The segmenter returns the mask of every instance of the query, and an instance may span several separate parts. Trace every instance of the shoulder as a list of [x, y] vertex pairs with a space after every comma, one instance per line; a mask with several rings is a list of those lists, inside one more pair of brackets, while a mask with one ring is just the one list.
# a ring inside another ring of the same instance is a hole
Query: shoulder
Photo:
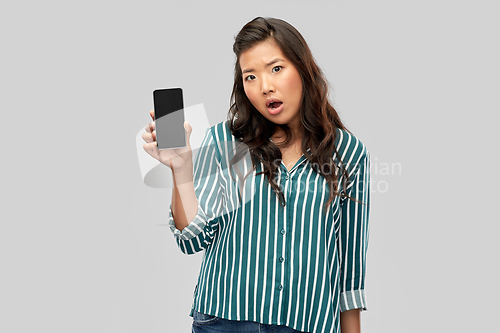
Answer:
[[214, 125], [207, 129], [207, 131], [211, 131], [214, 141], [218, 143], [222, 143], [236, 141], [235, 137], [232, 134], [229, 127], [229, 122], [227, 121], [223, 121]]
[[210, 144], [215, 146], [219, 159], [227, 153], [228, 149], [231, 150], [235, 143], [236, 139], [232, 134], [230, 130], [228, 121], [224, 121], [216, 124], [206, 129], [205, 136]]
[[338, 155], [334, 154], [334, 159], [338, 161], [338, 156], [344, 164], [350, 168], [355, 166], [361, 161], [369, 155], [368, 150], [366, 146], [358, 137], [346, 130], [338, 128], [337, 129], [335, 141], [335, 147], [337, 151]]

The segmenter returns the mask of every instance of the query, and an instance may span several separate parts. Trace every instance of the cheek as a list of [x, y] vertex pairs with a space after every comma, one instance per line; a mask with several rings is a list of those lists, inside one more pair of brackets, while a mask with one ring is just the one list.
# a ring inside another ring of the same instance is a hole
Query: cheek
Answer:
[[249, 99], [252, 104], [254, 104], [255, 97], [255, 93], [250, 88], [244, 87], [244, 91], [248, 99]]
[[290, 92], [293, 92], [293, 94], [296, 98], [300, 99], [302, 95], [302, 89], [303, 89], [302, 85], [302, 81], [299, 74], [297, 73], [293, 73], [295, 74], [291, 76], [288, 81], [288, 88]]
[[298, 91], [302, 92], [302, 80], [299, 73], [297, 72], [294, 80], [295, 88]]

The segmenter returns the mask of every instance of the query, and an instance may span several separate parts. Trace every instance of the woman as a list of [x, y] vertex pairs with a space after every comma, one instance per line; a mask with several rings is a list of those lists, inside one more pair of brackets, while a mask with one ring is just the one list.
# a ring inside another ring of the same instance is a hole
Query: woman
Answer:
[[[236, 57], [234, 83], [228, 120], [207, 129], [196, 161], [193, 166], [189, 137], [192, 130], [188, 123], [184, 123], [188, 145], [184, 148], [158, 151], [155, 144], [154, 121], [146, 127], [144, 150], [173, 170], [174, 186], [169, 214], [169, 224], [182, 253], [193, 254], [204, 250], [204, 256], [190, 314], [193, 318], [193, 332], [360, 332], [360, 311], [366, 310], [364, 287], [368, 234], [370, 162], [369, 153], [363, 143], [347, 130], [328, 100], [328, 86], [305, 41], [296, 29], [283, 20], [257, 17], [245, 25], [237, 35], [233, 47]], [[243, 177], [241, 167], [248, 170]]]

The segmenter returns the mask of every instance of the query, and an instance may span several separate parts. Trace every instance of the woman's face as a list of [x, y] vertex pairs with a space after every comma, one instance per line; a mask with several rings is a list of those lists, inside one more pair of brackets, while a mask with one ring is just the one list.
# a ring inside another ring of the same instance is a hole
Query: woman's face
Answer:
[[302, 98], [302, 81], [299, 73], [295, 66], [285, 57], [276, 43], [271, 39], [257, 44], [244, 52], [240, 56], [239, 61], [242, 72], [243, 84], [246, 95], [254, 107], [267, 119], [276, 124], [288, 124], [294, 133], [300, 136], [301, 128], [299, 111]]

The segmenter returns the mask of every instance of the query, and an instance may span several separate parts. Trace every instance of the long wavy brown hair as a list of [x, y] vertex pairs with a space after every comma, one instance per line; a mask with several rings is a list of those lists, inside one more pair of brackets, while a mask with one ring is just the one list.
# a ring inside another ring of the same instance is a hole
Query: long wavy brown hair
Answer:
[[[333, 158], [334, 151], [339, 163], [338, 169], [344, 174], [344, 190], [349, 181], [347, 172], [334, 144], [336, 137], [336, 128], [340, 128], [352, 134], [343, 124], [337, 112], [330, 103], [328, 97], [328, 83], [319, 67], [318, 67], [306, 42], [300, 33], [290, 24], [280, 19], [257, 17], [245, 25], [236, 36], [233, 48], [236, 58], [234, 73], [234, 82], [228, 116], [230, 130], [237, 140], [241, 141], [244, 145], [237, 145], [235, 154], [230, 162], [230, 168], [241, 159], [246, 153], [250, 152], [254, 171], [259, 160], [265, 168], [256, 175], [264, 174], [278, 196], [281, 204], [285, 206], [285, 198], [275, 178], [282, 158], [281, 152], [278, 146], [269, 140], [279, 126], [285, 133], [285, 141], [279, 146], [284, 148], [294, 141], [293, 133], [287, 125], [275, 124], [267, 119], [251, 104], [244, 91], [242, 72], [239, 62], [241, 53], [260, 43], [272, 38], [280, 48], [282, 52], [293, 64], [297, 69], [302, 80], [303, 88], [302, 100], [299, 112], [303, 130], [301, 147], [305, 156], [311, 163], [314, 171], [324, 176], [330, 188], [329, 199], [323, 208], [325, 212], [336, 196], [346, 197], [359, 203], [359, 201], [343, 193], [339, 193], [338, 179], [336, 170], [337, 166]], [[236, 171], [241, 180], [241, 172]], [[311, 150], [311, 155], [307, 150], [308, 146]], [[280, 163], [271, 163], [276, 160]]]

